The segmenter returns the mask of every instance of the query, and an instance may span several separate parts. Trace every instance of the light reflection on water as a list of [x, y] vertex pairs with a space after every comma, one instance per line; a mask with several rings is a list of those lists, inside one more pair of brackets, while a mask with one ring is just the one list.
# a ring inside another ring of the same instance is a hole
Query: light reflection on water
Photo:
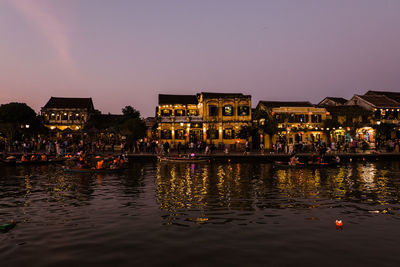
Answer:
[[[58, 166], [0, 167], [0, 224], [12, 218], [19, 222], [16, 228], [5, 234], [0, 234], [0, 257], [9, 265], [51, 266], [63, 262], [70, 264], [117, 264], [164, 265], [168, 263], [175, 265], [187, 264], [196, 258], [196, 265], [211, 265], [203, 259], [215, 259], [214, 265], [262, 265], [268, 262], [274, 265], [288, 265], [313, 257], [317, 263], [326, 265], [327, 250], [345, 255], [331, 260], [331, 264], [345, 264], [362, 256], [366, 259], [358, 262], [362, 267], [364, 262], [390, 266], [395, 260], [397, 239], [395, 234], [385, 236], [386, 232], [397, 233], [400, 214], [400, 162], [377, 162], [363, 164], [355, 163], [334, 168], [302, 169], [276, 169], [270, 164], [247, 163], [205, 164], [178, 164], [134, 163], [126, 172], [119, 174], [67, 174]], [[344, 230], [339, 232], [334, 228], [333, 221], [338, 218], [344, 219]], [[265, 253], [269, 253], [269, 262], [265, 257]], [[37, 250], [42, 251], [39, 258]]]

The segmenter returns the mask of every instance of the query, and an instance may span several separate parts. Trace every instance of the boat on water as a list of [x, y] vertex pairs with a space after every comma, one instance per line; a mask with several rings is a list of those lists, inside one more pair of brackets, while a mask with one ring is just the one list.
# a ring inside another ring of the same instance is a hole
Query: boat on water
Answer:
[[64, 172], [77, 173], [116, 173], [121, 172], [126, 169], [124, 168], [106, 168], [102, 169], [90, 168], [70, 167], [68, 167], [64, 166], [63, 168]]
[[331, 167], [335, 167], [339, 165], [340, 163], [335, 162], [331, 162], [313, 163], [302, 163], [302, 162], [294, 164], [289, 164], [288, 162], [278, 161], [274, 161], [273, 165], [277, 168], [312, 168]]
[[209, 162], [211, 159], [211, 157], [203, 156], [195, 156], [187, 157], [169, 156], [159, 156], [158, 158], [160, 162], [182, 163], [198, 163]]

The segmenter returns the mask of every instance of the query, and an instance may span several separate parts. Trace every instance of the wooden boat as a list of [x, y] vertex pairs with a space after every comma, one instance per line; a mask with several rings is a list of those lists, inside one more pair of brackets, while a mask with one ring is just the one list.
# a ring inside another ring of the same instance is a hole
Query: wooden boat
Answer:
[[59, 163], [58, 164], [62, 163], [67, 159], [59, 158], [53, 158], [55, 159], [41, 160], [24, 161], [12, 159], [0, 159], [0, 163], [1, 162], [8, 165], [40, 165], [55, 164]]
[[289, 164], [288, 162], [276, 161], [274, 163], [274, 167], [279, 168], [312, 168], [331, 167], [335, 167], [339, 165], [339, 163], [334, 162], [324, 163], [326, 162], [320, 163], [298, 163], [294, 165]]
[[76, 173], [116, 173], [121, 172], [126, 169], [125, 168], [121, 168], [109, 169], [110, 168], [105, 169], [87, 168], [72, 167], [68, 167], [64, 166], [63, 169], [65, 172]]
[[209, 162], [211, 159], [211, 157], [202, 156], [188, 157], [167, 156], [159, 156], [158, 158], [160, 161], [161, 162], [182, 163], [196, 163]]

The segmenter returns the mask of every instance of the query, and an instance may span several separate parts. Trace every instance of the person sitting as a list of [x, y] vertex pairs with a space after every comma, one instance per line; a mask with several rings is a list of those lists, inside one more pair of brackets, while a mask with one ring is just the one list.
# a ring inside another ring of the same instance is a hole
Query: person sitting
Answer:
[[22, 155], [21, 160], [23, 162], [28, 162], [29, 161], [26, 155]]
[[101, 160], [97, 162], [96, 168], [99, 169], [103, 169], [104, 160]]
[[292, 157], [290, 157], [289, 165], [293, 166], [300, 163], [299, 162], [299, 161], [295, 154], [294, 153]]

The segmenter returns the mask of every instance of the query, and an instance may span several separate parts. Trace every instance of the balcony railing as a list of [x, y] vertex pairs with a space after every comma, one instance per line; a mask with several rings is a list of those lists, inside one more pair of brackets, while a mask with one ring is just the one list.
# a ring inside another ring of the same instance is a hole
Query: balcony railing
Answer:
[[190, 122], [202, 122], [202, 116], [162, 116], [161, 115], [160, 120], [162, 123], [171, 122], [183, 123]]

